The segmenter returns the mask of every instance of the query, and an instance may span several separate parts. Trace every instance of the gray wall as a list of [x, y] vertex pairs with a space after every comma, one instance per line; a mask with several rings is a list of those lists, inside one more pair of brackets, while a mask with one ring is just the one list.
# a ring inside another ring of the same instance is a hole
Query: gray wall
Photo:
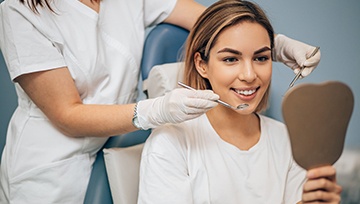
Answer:
[[[332, 0], [319, 0], [315, 1], [307, 0], [300, 1], [296, 0], [255, 0], [266, 12], [272, 23], [276, 32], [281, 33], [304, 42], [321, 47], [321, 52], [322, 56], [320, 64], [311, 75], [297, 82], [297, 84], [306, 83], [318, 83], [330, 80], [341, 81], [348, 85], [352, 90], [355, 97], [355, 105], [353, 113], [347, 133], [345, 143], [346, 147], [351, 147], [360, 148], [360, 61], [360, 0], [348, 0], [344, 1]], [[282, 64], [278, 63], [274, 63], [273, 68], [273, 74], [271, 104], [271, 108], [268, 113], [273, 117], [282, 121], [281, 108], [281, 100], [290, 83], [294, 76], [292, 72]], [[206, 6], [214, 2], [214, 0], [196, 0]]]
[[[282, 33], [291, 37], [313, 45], [320, 46], [322, 56], [320, 64], [311, 75], [299, 81], [298, 84], [303, 83], [318, 83], [330, 80], [340, 81], [346, 83], [352, 90], [355, 97], [355, 105], [353, 113], [348, 129], [345, 142], [345, 148], [341, 157], [335, 165], [337, 169], [337, 177], [339, 184], [343, 187], [343, 191], [341, 195], [343, 203], [351, 204], [360, 203], [360, 176], [359, 172], [360, 166], [360, 102], [360, 13], [360, 0], [319, 0], [315, 1], [309, 0], [254, 0], [266, 11], [277, 33]], [[271, 108], [268, 114], [274, 118], [282, 121], [281, 110], [281, 103], [282, 97], [286, 91], [289, 84], [294, 76], [292, 72], [282, 64], [278, 63], [274, 63], [273, 68], [273, 74], [271, 102]], [[197, 0], [205, 5], [215, 2], [214, 0]]]
[[[322, 0], [314, 1], [306, 0], [302, 1], [294, 0], [257, 0], [256, 2], [265, 9], [272, 22], [277, 33], [282, 33], [294, 38], [310, 44], [320, 46], [322, 55], [321, 62], [316, 70], [309, 76], [297, 83], [316, 83], [330, 80], [334, 80], [343, 82], [350, 86], [355, 96], [355, 104], [354, 111], [349, 126], [346, 138], [346, 146], [360, 146], [360, 112], [359, 108], [360, 92], [360, 14], [360, 1], [356, 0], [348, 0], [344, 1], [332, 0]], [[13, 85], [10, 81], [2, 56], [0, 56], [0, 146], [5, 137], [7, 125], [13, 111], [17, 104]], [[282, 121], [281, 110], [281, 103], [282, 97], [293, 77], [293, 73], [283, 65], [279, 63], [274, 63], [271, 104], [270, 116]], [[208, 6], [215, 0], [198, 0], [198, 2]]]

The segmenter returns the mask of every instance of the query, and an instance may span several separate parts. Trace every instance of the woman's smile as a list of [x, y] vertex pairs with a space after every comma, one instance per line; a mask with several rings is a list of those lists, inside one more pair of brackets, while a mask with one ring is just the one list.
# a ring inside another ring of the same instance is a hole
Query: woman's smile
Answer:
[[243, 101], [249, 102], [250, 101], [256, 97], [256, 94], [260, 87], [260, 86], [256, 87], [242, 88], [231, 88], [231, 89], [236, 95], [238, 97]]

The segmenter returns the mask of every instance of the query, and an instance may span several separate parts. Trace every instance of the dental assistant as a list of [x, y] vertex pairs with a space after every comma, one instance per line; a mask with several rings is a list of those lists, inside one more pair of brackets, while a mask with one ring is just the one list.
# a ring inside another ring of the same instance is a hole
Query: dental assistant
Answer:
[[[8, 130], [6, 145], [2, 155], [0, 178], [0, 203], [83, 203], [93, 163], [97, 152], [110, 136], [131, 132], [136, 130], [153, 128], [166, 123], [177, 123], [196, 118], [218, 104], [213, 101], [220, 98], [211, 91], [194, 91], [182, 89], [176, 89], [162, 97], [140, 101], [136, 103], [139, 69], [146, 28], [164, 22], [190, 29], [205, 8], [196, 2], [189, 0], [130, 0], [92, 0], [6, 0], [0, 4], [0, 47], [18, 96], [18, 106], [11, 119]], [[277, 59], [287, 64], [296, 63], [290, 66], [296, 71], [302, 64], [307, 66], [304, 76], [310, 73], [319, 63], [320, 53], [307, 61], [305, 56], [314, 49], [313, 47], [278, 34]]]

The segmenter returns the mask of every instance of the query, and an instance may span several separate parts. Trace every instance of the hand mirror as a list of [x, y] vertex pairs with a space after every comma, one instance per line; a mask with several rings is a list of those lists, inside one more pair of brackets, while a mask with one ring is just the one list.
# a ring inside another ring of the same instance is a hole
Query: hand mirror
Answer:
[[348, 86], [340, 82], [331, 81], [320, 84], [304, 84], [298, 85], [289, 90], [285, 95], [282, 104], [282, 114], [289, 133], [293, 156], [296, 163], [306, 170], [321, 166], [334, 164], [342, 154], [346, 132], [354, 106], [354, 98], [352, 92]]

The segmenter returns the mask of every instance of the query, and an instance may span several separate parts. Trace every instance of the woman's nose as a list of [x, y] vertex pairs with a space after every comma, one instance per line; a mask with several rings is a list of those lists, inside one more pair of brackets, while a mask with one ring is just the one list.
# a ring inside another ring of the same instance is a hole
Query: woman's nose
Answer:
[[246, 61], [248, 62], [244, 62], [242, 66], [240, 67], [239, 72], [239, 79], [242, 81], [249, 82], [247, 83], [254, 81], [257, 77], [256, 73], [254, 69], [253, 64], [252, 62]]

